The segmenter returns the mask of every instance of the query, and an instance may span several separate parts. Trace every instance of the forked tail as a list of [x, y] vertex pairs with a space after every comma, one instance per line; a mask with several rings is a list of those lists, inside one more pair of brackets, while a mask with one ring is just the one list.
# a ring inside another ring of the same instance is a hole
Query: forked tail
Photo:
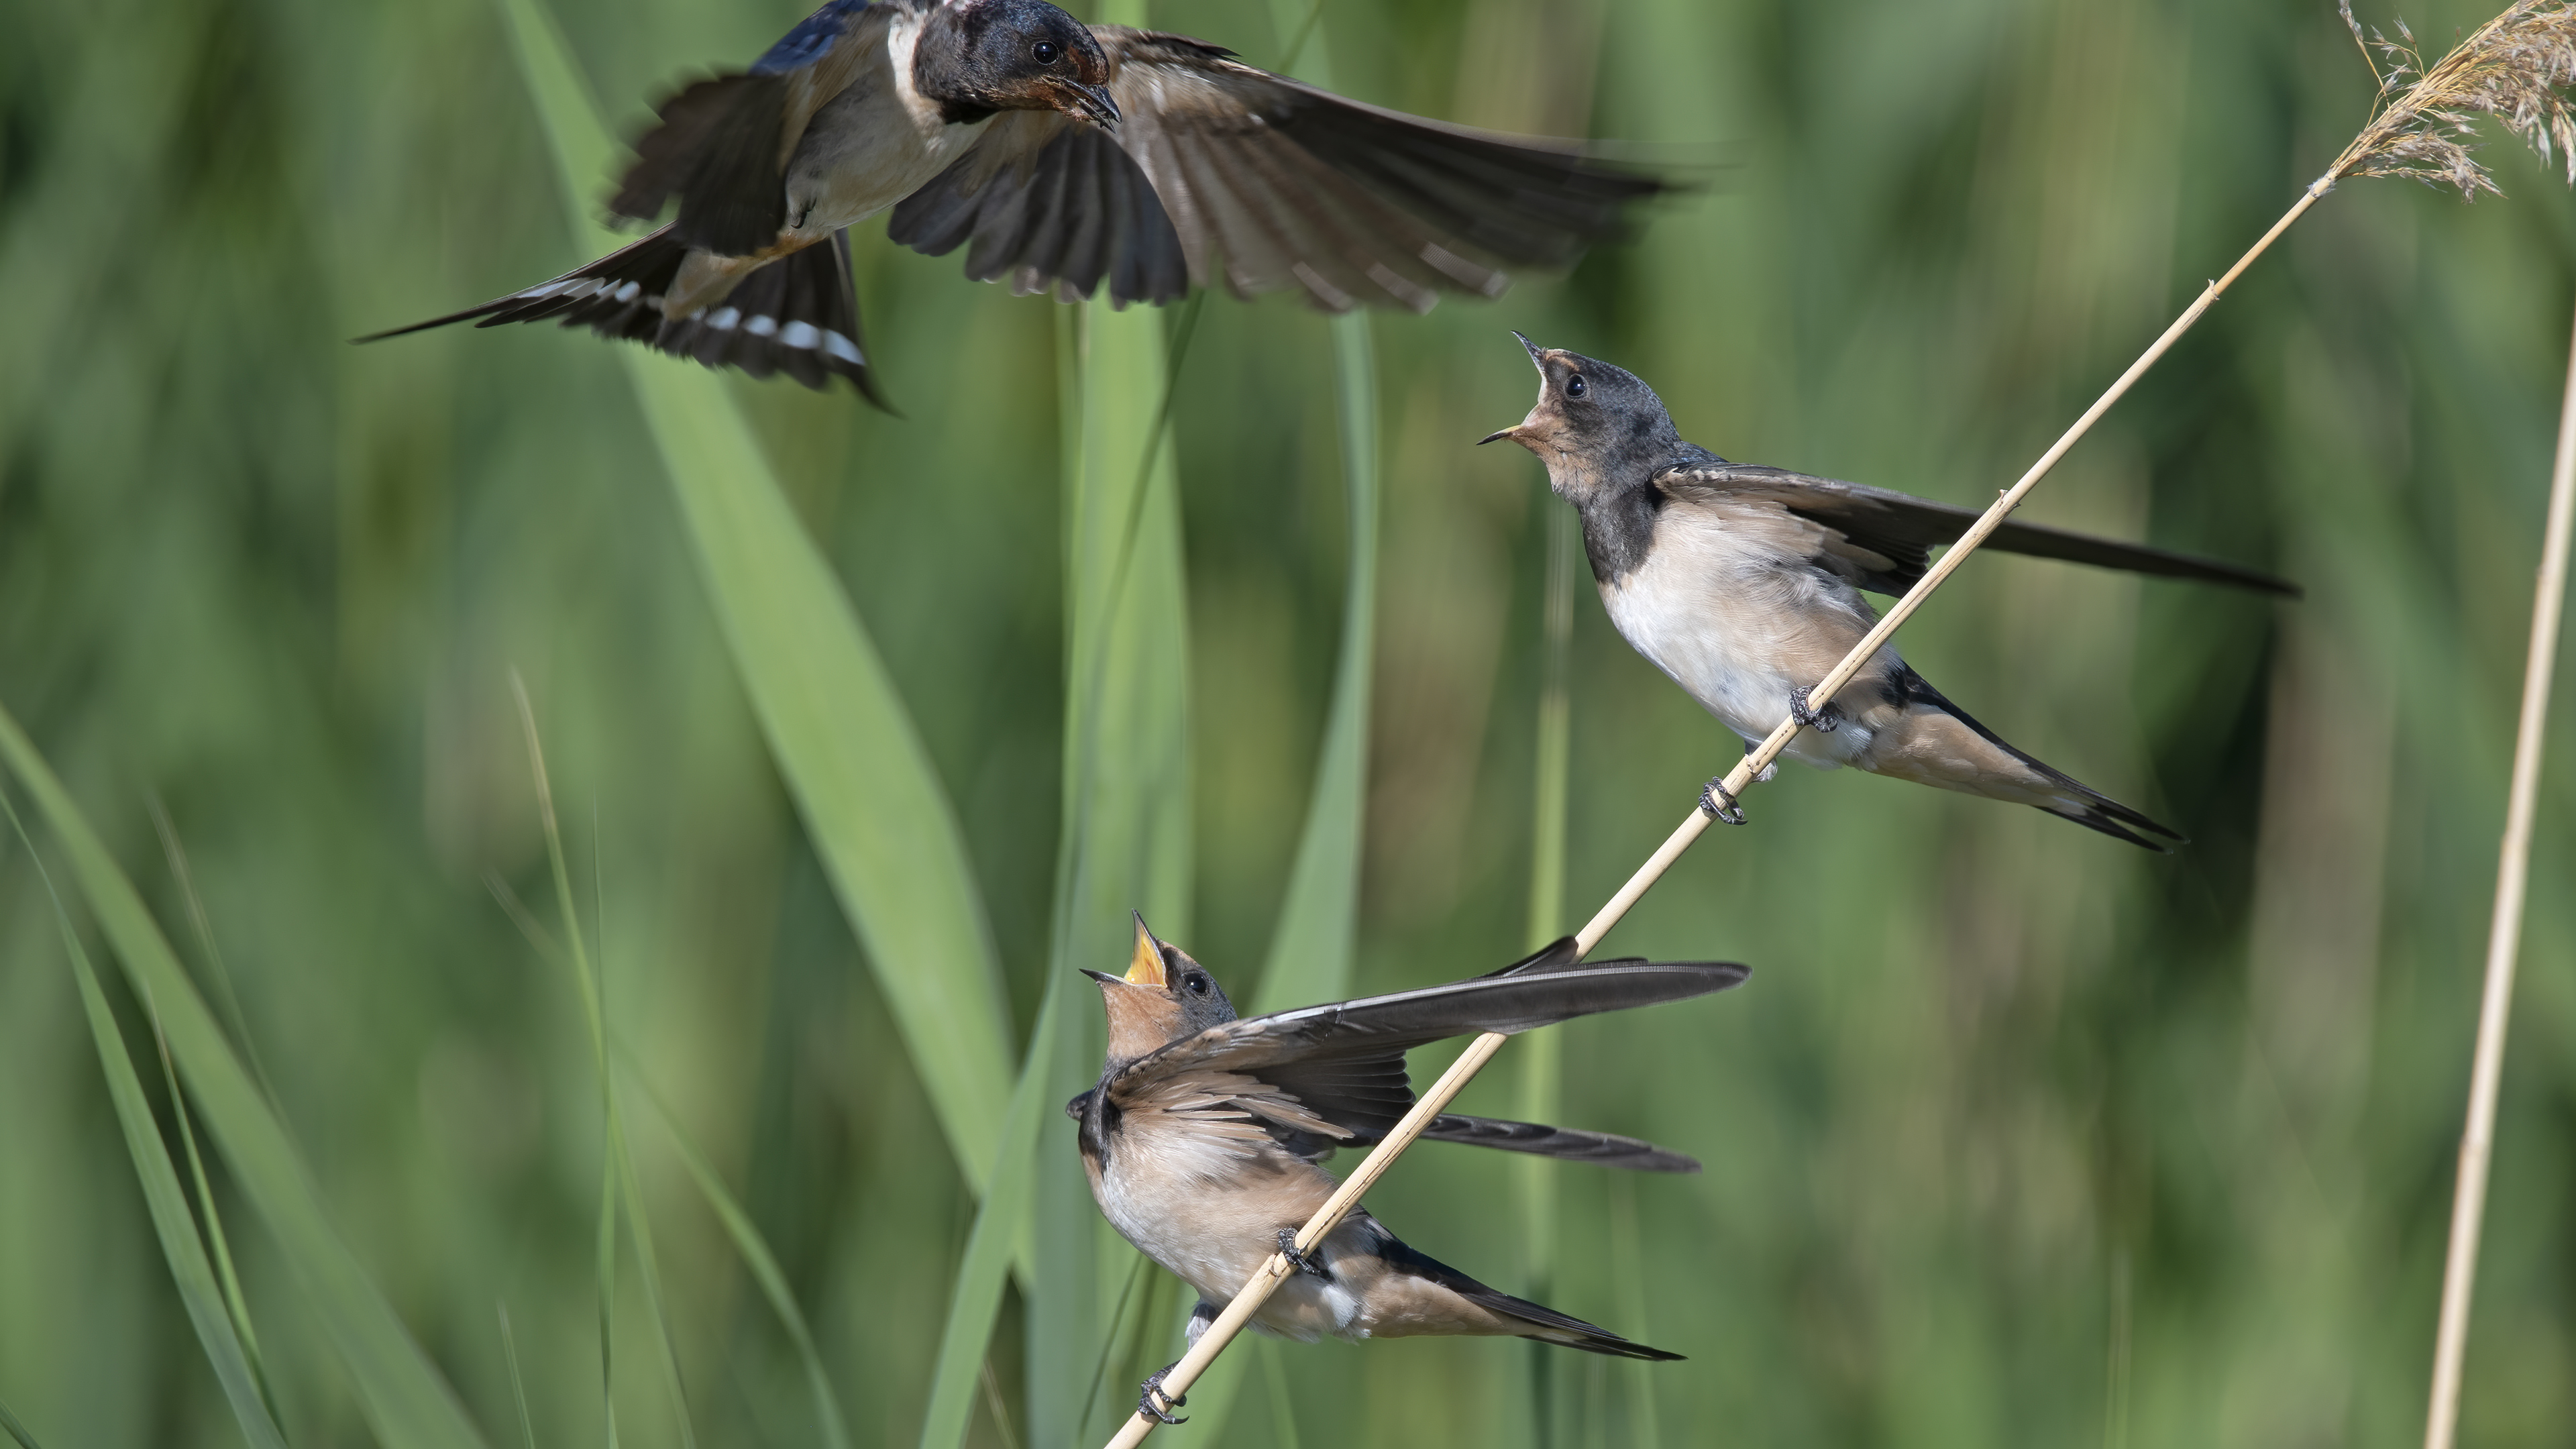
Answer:
[[2008, 743], [1953, 704], [1909, 668], [1900, 668], [1893, 681], [1893, 693], [1903, 712], [1872, 741], [1868, 759], [1856, 762], [1872, 772], [1990, 798], [2026, 804], [2143, 848], [2169, 854], [2169, 848], [2148, 835], [2184, 842], [2182, 834], [2070, 777]]
[[869, 401], [883, 407], [859, 342], [858, 308], [850, 276], [846, 232], [836, 232], [830, 244], [807, 247], [752, 271], [716, 304], [677, 318], [664, 315], [663, 303], [691, 249], [666, 226], [569, 274], [466, 310], [358, 339], [369, 342], [466, 321], [485, 327], [550, 319], [615, 339], [630, 340], [715, 368], [734, 367], [761, 379], [781, 372], [812, 388], [824, 388], [833, 376], [845, 378]]
[[1507, 1325], [1506, 1330], [1519, 1336], [1593, 1353], [1649, 1361], [1681, 1361], [1684, 1356], [1631, 1341], [1574, 1317], [1497, 1290], [1408, 1246], [1384, 1231], [1376, 1249], [1392, 1269], [1438, 1283]]

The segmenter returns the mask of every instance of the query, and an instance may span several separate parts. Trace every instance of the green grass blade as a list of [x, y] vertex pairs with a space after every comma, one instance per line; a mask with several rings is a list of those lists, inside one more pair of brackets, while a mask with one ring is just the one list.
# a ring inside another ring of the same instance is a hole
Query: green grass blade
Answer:
[[537, 1449], [532, 1417], [510, 1318], [505, 1304], [495, 1302], [514, 1404], [522, 1430], [524, 1449]]
[[[141, 1084], [105, 996], [60, 897], [13, 806], [0, 797], [0, 808], [29, 849], [29, 857], [52, 902], [118, 1120], [174, 1283], [201, 1344], [242, 1429], [254, 1449], [286, 1449], [262, 1385], [238, 1334]], [[186, 1107], [173, 1088], [173, 1109], [184, 1118]]]
[[1053, 1046], [1066, 992], [1050, 990], [1032, 1040], [1031, 1051], [1015, 1086], [989, 1188], [977, 1211], [957, 1273], [932, 1377], [932, 1384], [919, 1449], [954, 1449], [963, 1443], [971, 1421], [974, 1394], [1000, 1307], [1004, 1282], [1034, 1202], [1040, 1128], [1050, 1116]]
[[90, 909], [137, 993], [155, 1003], [180, 1071], [243, 1193], [261, 1217], [356, 1384], [370, 1424], [385, 1449], [480, 1449], [482, 1440], [454, 1395], [334, 1229], [296, 1149], [124, 873], [14, 718], [0, 707], [0, 761], [21, 780], [56, 834]]
[[1344, 998], [1350, 991], [1365, 820], [1370, 699], [1374, 663], [1380, 494], [1374, 353], [1368, 314], [1352, 313], [1332, 320], [1342, 461], [1349, 514], [1349, 556], [1340, 654], [1313, 793], [1253, 1010], [1263, 1012]]
[[614, 1155], [603, 1142], [598, 1215], [594, 1233], [594, 1270], [600, 1364], [600, 1380], [605, 1440], [610, 1449], [616, 1449], [619, 1442], [614, 1395], [614, 1301], [617, 1192]]
[[272, 1422], [281, 1419], [275, 1393], [269, 1381], [244, 1292], [193, 1130], [192, 1121], [156, 1010], [151, 1016], [160, 1065], [188, 1164], [199, 1215], [230, 1319], [252, 1378]]
[[0, 1403], [0, 1430], [5, 1430], [20, 1449], [41, 1449], [39, 1442], [25, 1426], [7, 1407], [4, 1403]]
[[597, 1264], [604, 1403], [609, 1443], [616, 1444], [612, 1352], [615, 1225], [621, 1195], [635, 1246], [640, 1280], [661, 1351], [660, 1360], [684, 1449], [695, 1449], [694, 1430], [670, 1329], [650, 1223], [616, 1102], [605, 1017], [604, 984], [589, 955], [579, 917], [538, 728], [523, 680], [513, 671], [511, 681], [529, 756], [531, 775], [562, 920], [567, 959], [578, 986], [590, 1038], [603, 1113], [603, 1181], [597, 1245]]
[[175, 825], [157, 794], [146, 794], [146, 805], [188, 913], [190, 927], [203, 953], [209, 977], [235, 1041], [256, 1080], [273, 1104], [277, 1098], [266, 1072], [202, 900], [198, 892], [189, 860]]
[[642, 1191], [621, 1128], [616, 1146], [620, 1179], [638, 1261], [639, 1276], [660, 1351], [658, 1360], [684, 1449], [696, 1449], [697, 1444], [689, 1402], [666, 1307], [658, 1257]]
[[[806, 1372], [827, 1449], [850, 1449], [845, 1415], [832, 1388], [807, 1321], [763, 1235], [710, 1164], [685, 1137], [676, 1120], [635, 1061], [631, 1052], [620, 1044], [617, 1055], [626, 1075], [638, 1088], [663, 1129], [674, 1152], [711, 1207], [791, 1339]], [[1003, 1141], [1009, 1142], [1007, 1123]]]
[[[1013, 1076], [1005, 994], [996, 951], [957, 822], [918, 734], [836, 576], [797, 518], [723, 380], [693, 365], [621, 347], [643, 413], [669, 474], [711, 603], [750, 702], [844, 911], [859, 939], [962, 1174], [981, 1193]], [[552, 21], [536, 0], [503, 0], [522, 66], [560, 165], [578, 238], [603, 250], [617, 239], [588, 220], [588, 199], [606, 176], [613, 145]]]

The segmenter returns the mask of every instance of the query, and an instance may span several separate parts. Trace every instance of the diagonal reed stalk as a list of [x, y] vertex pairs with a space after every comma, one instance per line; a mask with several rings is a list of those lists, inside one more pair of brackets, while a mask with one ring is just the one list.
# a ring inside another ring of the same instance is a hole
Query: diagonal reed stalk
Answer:
[[[2548, 159], [2553, 143], [2567, 159], [2571, 184], [2576, 184], [2576, 127], [2564, 89], [2576, 81], [2576, 0], [2518, 0], [2438, 60], [2426, 65], [2402, 25], [2400, 42], [2376, 42], [2391, 61], [2370, 119], [2334, 162], [2242, 256], [2204, 290], [2064, 433], [1888, 611], [1843, 660], [1809, 691], [1810, 709], [1820, 710], [1995, 531], [2036, 485], [2290, 227], [2346, 176], [2398, 175], [2456, 187], [2468, 198], [2499, 189], [2463, 142], [2478, 115], [2494, 116]], [[1322, 1241], [1508, 1039], [1489, 1032], [1475, 1038], [1297, 1234], [1293, 1246], [1303, 1253]], [[1183, 1395], [1293, 1270], [1286, 1256], [1274, 1253], [1163, 1381], [1167, 1396]], [[1579, 951], [1586, 956], [1705, 830], [1713, 816], [1697, 808], [1576, 935]], [[1728, 799], [1740, 798], [1797, 735], [1800, 725], [1788, 718], [1712, 787]], [[1125, 1422], [1108, 1449], [1133, 1449], [1158, 1426], [1142, 1411]]]
[[2456, 1431], [2464, 1357], [2492, 1150], [2503, 1054], [2509, 1021], [2555, 660], [2569, 569], [2571, 525], [2576, 525], [2576, 340], [2571, 340], [2571, 356], [2537, 581], [2506, 821], [2502, 839], [2466, 1121], [2460, 1151], [2425, 1437], [2426, 1449], [2450, 1449]]

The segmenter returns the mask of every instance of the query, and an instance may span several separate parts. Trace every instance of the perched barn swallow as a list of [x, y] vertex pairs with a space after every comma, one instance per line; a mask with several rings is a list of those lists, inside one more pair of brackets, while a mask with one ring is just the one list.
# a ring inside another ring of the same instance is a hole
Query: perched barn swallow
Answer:
[[[1514, 1033], [1593, 1013], [1686, 999], [1735, 986], [1749, 973], [1739, 964], [1579, 960], [1571, 938], [1491, 975], [1414, 991], [1240, 1019], [1210, 973], [1184, 953], [1155, 939], [1139, 916], [1132, 965], [1124, 977], [1097, 972], [1110, 1029], [1100, 1083], [1068, 1102], [1095, 1200], [1128, 1241], [1200, 1293], [1186, 1332], [1192, 1345], [1272, 1253], [1287, 1252], [1301, 1270], [1274, 1293], [1252, 1323], [1269, 1334], [1302, 1340], [1463, 1334], [1520, 1336], [1608, 1355], [1657, 1360], [1679, 1358], [1490, 1287], [1411, 1248], [1360, 1208], [1310, 1252], [1296, 1254], [1294, 1236], [1338, 1186], [1317, 1164], [1336, 1148], [1379, 1142], [1414, 1104], [1403, 1062], [1408, 1048], [1473, 1031]], [[1424, 1136], [1648, 1171], [1698, 1171], [1698, 1162], [1629, 1137], [1443, 1114]], [[1173, 1423], [1159, 1397], [1160, 1371], [1145, 1383], [1140, 1409]]]
[[[1887, 645], [1820, 711], [1808, 708], [1808, 693], [1877, 622], [1863, 591], [1899, 595], [1924, 575], [1931, 548], [1955, 542], [1978, 514], [1892, 491], [1728, 460], [1683, 439], [1655, 391], [1624, 369], [1521, 340], [1542, 376], [1538, 400], [1523, 422], [1480, 440], [1514, 440], [1545, 462], [1553, 491], [1577, 508], [1592, 569], [1610, 618], [1627, 641], [1744, 741], [1748, 753], [1787, 717], [1804, 726], [1783, 754], [1825, 769], [1844, 766], [2037, 808], [2134, 844], [2165, 851], [2137, 830], [2180, 841], [2180, 834], [2013, 747], [1941, 695]], [[2241, 566], [2009, 521], [1986, 540], [1988, 548], [2297, 596], [2295, 585]], [[1702, 803], [1716, 817], [1740, 824], [1742, 813], [1714, 780]]]
[[1619, 233], [1627, 204], [1666, 189], [1659, 179], [1592, 159], [1571, 144], [1492, 135], [1362, 105], [1238, 62], [1227, 49], [1175, 35], [1083, 23], [1042, 0], [832, 0], [743, 72], [698, 82], [663, 104], [609, 208], [619, 217], [650, 223], [677, 197], [676, 219], [631, 245], [549, 282], [379, 338], [472, 319], [485, 326], [547, 318], [762, 377], [781, 371], [814, 388], [839, 375], [878, 401], [862, 349], [844, 229], [891, 207], [890, 237], [934, 256], [968, 245], [967, 275], [1086, 299], [1106, 280], [1113, 303], [1171, 301], [1218, 272], [1236, 296], [1294, 286], [1327, 311], [1388, 303], [1426, 311], [1443, 290], [1499, 295], [1507, 267], [1569, 265], [1590, 242]]

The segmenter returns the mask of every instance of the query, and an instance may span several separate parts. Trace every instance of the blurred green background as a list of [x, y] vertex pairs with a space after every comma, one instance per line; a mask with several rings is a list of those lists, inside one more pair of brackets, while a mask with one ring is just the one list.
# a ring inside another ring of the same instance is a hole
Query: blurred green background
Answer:
[[[1498, 1340], [1259, 1346], [1227, 1416], [1162, 1443], [2392, 1445], [2417, 1434], [2570, 296], [2576, 213], [2561, 179], [2507, 141], [2489, 149], [2509, 200], [2360, 181], [2326, 200], [2037, 493], [2028, 515], [2275, 567], [2308, 585], [2296, 606], [2009, 557], [1978, 561], [1907, 631], [1908, 657], [1967, 708], [2043, 758], [2187, 831], [2158, 859], [2041, 816], [1855, 775], [1793, 771], [1749, 798], [1609, 939], [1617, 953], [1730, 957], [1758, 973], [1715, 1001], [1562, 1028], [1564, 1120], [1646, 1136], [1705, 1158], [1699, 1178], [1550, 1170], [1555, 1227], [1511, 1158], [1434, 1146], [1409, 1157], [1371, 1208], [1424, 1250], [1691, 1360], [1618, 1364]], [[506, 1303], [540, 1444], [602, 1441], [595, 1227], [600, 1107], [578, 996], [489, 888], [495, 879], [548, 918], [553, 896], [509, 671], [525, 676], [547, 749], [614, 1031], [773, 1248], [861, 1444], [913, 1444], [973, 1200], [747, 701], [615, 350], [540, 328], [452, 331], [361, 349], [343, 340], [528, 285], [584, 259], [500, 8], [473, 1], [0, 0], [0, 687], [176, 941], [189, 907], [151, 820], [156, 800], [184, 845], [247, 1039], [341, 1232], [494, 1444], [519, 1442], [495, 1304]], [[1375, 324], [1385, 504], [1354, 988], [1393, 989], [1490, 969], [1527, 946], [1543, 599], [1551, 509], [1528, 456], [1468, 445], [1519, 418], [1533, 379], [1506, 327], [1630, 366], [1663, 393], [1687, 436], [1747, 460], [1976, 503], [2005, 485], [2201, 285], [2268, 224], [2358, 125], [2371, 84], [2325, 0], [1329, 0], [1326, 59], [1340, 90], [1422, 114], [1528, 131], [1614, 135], [1704, 169], [1704, 191], [1562, 278]], [[1058, 306], [856, 233], [857, 277], [884, 385], [904, 418], [846, 396], [725, 382], [876, 641], [958, 816], [1006, 981], [1014, 1050], [1032, 1029], [1057, 931], [1067, 675], [1063, 357]], [[1328, 324], [1291, 301], [1213, 298], [1172, 398], [1186, 593], [1186, 845], [1160, 925], [1246, 1001], [1278, 915], [1333, 687], [1349, 539]], [[89, 1041], [55, 918], [24, 850], [0, 844], [0, 1396], [50, 1449], [241, 1442], [171, 1285]], [[2576, 726], [2557, 728], [2472, 1341], [2464, 1442], [2563, 1444], [2576, 1418], [2576, 894], [2567, 889]], [[1609, 630], [1577, 589], [1565, 920], [1569, 930], [1649, 851], [1738, 747]], [[700, 1443], [821, 1441], [787, 1340], [667, 1140], [629, 1096], [628, 1123]], [[674, 77], [755, 55], [796, 18], [794, 4], [558, 1], [554, 12], [618, 126]], [[1015, 1287], [970, 1440], [1057, 1448], [1096, 1439], [1131, 1399], [1123, 1358], [1082, 1425], [1050, 1411], [1035, 1358], [1091, 1365], [1132, 1254], [1112, 1244], [1049, 1333]], [[210, 1164], [288, 1440], [369, 1442], [334, 1353], [224, 1162]], [[631, 1257], [616, 1301], [618, 1434], [677, 1444]], [[1262, 0], [1155, 0], [1156, 23], [1277, 63], [1286, 37]], [[1525, 1042], [1465, 1100], [1510, 1116]], [[1065, 997], [1079, 1078], [1097, 1061], [1097, 1007]], [[167, 1129], [140, 1006], [109, 982]], [[2428, 4], [2405, 18], [2447, 37], [2487, 12]], [[1171, 1357], [1184, 1300], [1165, 1295], [1146, 1367]], [[1072, 1129], [1049, 1110], [1040, 1152], [1060, 1187]]]

